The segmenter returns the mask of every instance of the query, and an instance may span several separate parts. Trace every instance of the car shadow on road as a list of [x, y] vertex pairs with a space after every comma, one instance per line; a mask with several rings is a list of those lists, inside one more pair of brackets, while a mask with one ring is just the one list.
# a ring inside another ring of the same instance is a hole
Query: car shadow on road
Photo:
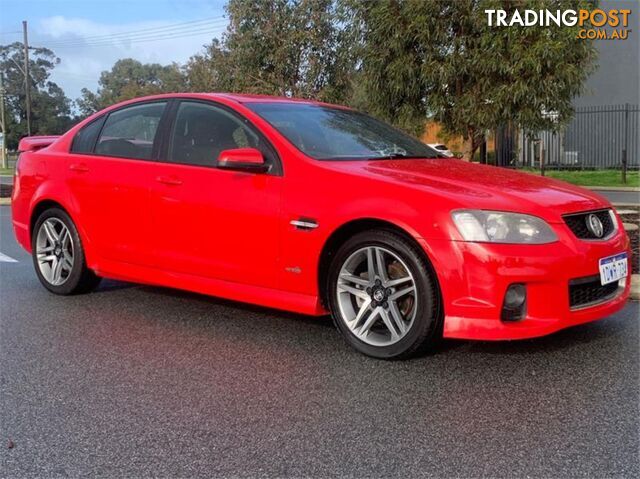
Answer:
[[334, 326], [329, 315], [319, 316], [313, 316], [290, 312], [226, 299], [193, 292], [156, 286], [142, 285], [137, 287], [142, 291], [151, 294], [158, 294], [162, 296], [209, 304], [207, 305], [229, 308], [257, 315], [264, 315], [281, 319], [295, 320], [299, 322], [322, 325], [328, 328]]
[[95, 294], [106, 293], [114, 291], [130, 289], [141, 287], [139, 284], [125, 282], [107, 279], [102, 279], [98, 287], [90, 294]]
[[[626, 320], [615, 317], [610, 317], [599, 321], [571, 327], [542, 337], [509, 341], [484, 341], [445, 339], [438, 342], [434, 347], [424, 354], [414, 359], [419, 360], [426, 357], [446, 355], [464, 350], [467, 353], [475, 353], [495, 355], [509, 355], [538, 354], [575, 347], [580, 344], [587, 344], [605, 341], [614, 336], [624, 334], [623, 330], [629, 328]], [[295, 321], [298, 328], [305, 325], [326, 330], [335, 328], [330, 315], [317, 317], [294, 313], [176, 289], [110, 280], [104, 280], [96, 293], [104, 293], [130, 289], [136, 289], [145, 294], [186, 301], [212, 308], [221, 307], [254, 316], [258, 315], [267, 316], [273, 319]], [[631, 304], [627, 307], [637, 308], [637, 304]]]
[[527, 339], [506, 341], [482, 341], [447, 339], [443, 339], [435, 349], [432, 354], [436, 355], [445, 354], [464, 348], [469, 352], [480, 352], [484, 354], [509, 355], [535, 354], [574, 347], [580, 344], [587, 344], [601, 342], [621, 334], [621, 330], [625, 329], [624, 320], [611, 317], [590, 323], [570, 327], [545, 336]]

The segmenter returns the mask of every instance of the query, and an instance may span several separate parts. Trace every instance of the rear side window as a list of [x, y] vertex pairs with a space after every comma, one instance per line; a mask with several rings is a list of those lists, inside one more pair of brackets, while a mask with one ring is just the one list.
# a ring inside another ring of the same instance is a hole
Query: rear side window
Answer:
[[111, 113], [106, 120], [96, 146], [95, 153], [100, 155], [140, 159], [152, 159], [154, 140], [166, 103], [165, 101], [147, 104], [130, 106]]
[[71, 152], [76, 153], [92, 153], [98, 136], [106, 117], [102, 115], [102, 117], [93, 121], [81, 129], [74, 138], [71, 149]]

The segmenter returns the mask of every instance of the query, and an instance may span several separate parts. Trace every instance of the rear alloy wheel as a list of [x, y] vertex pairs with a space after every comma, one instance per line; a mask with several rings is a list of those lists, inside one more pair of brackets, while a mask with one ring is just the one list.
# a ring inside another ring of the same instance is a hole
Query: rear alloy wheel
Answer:
[[38, 232], [36, 239], [36, 255], [38, 267], [41, 274], [47, 282], [53, 286], [60, 286], [68, 280], [73, 269], [74, 263], [74, 252], [73, 243], [69, 230], [61, 220], [54, 217], [49, 217], [43, 222]]
[[331, 267], [329, 278], [329, 304], [336, 324], [348, 342], [358, 350], [368, 355], [380, 358], [393, 358], [406, 357], [417, 353], [435, 339], [440, 327], [439, 297], [433, 275], [421, 252], [411, 243], [404, 238], [390, 231], [382, 230], [358, 234], [344, 244], [338, 251]]
[[41, 283], [49, 290], [57, 294], [65, 295], [90, 291], [98, 285], [100, 278], [87, 268], [83, 248], [76, 228], [66, 212], [58, 208], [52, 208], [42, 213], [36, 222], [32, 242], [32, 252], [35, 269]]

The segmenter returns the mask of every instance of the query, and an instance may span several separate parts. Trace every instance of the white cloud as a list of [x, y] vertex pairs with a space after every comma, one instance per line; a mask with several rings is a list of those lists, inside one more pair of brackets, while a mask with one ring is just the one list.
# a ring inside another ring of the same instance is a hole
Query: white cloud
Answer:
[[[51, 79], [62, 87], [69, 98], [74, 99], [80, 96], [81, 89], [85, 87], [95, 91], [97, 87], [100, 73], [111, 68], [115, 61], [122, 58], [133, 58], [144, 63], [153, 63], [168, 64], [174, 62], [183, 63], [191, 56], [198, 52], [215, 37], [219, 37], [226, 28], [226, 19], [217, 19], [206, 23], [196, 24], [186, 29], [175, 28], [176, 22], [164, 21], [139, 22], [115, 25], [103, 24], [80, 18], [69, 18], [62, 16], [56, 16], [41, 19], [36, 30], [39, 33], [30, 40], [31, 45], [51, 48], [61, 60], [52, 73]], [[193, 36], [178, 37], [185, 33], [198, 33]], [[162, 32], [171, 38], [158, 39]], [[138, 36], [124, 35], [129, 32], [138, 32]], [[150, 41], [132, 41], [133, 38], [140, 40], [156, 39]], [[162, 27], [168, 27], [165, 31], [155, 30]]]

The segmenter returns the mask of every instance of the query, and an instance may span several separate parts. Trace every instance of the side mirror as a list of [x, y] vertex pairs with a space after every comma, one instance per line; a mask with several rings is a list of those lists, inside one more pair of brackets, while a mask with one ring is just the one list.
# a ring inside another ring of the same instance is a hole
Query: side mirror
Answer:
[[268, 166], [265, 162], [262, 154], [259, 150], [252, 148], [239, 148], [235, 149], [222, 150], [218, 158], [218, 167], [222, 169], [259, 173], [263, 173], [268, 170]]

